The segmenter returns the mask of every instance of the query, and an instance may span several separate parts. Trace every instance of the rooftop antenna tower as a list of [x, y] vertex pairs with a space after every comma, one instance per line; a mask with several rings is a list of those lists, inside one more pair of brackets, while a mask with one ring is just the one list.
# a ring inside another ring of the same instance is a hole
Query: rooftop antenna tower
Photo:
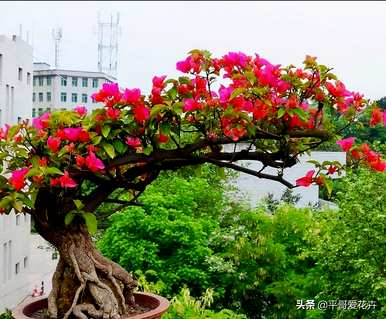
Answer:
[[60, 43], [62, 36], [62, 28], [57, 28], [52, 30], [52, 34], [55, 44], [55, 69], [58, 69], [59, 65], [59, 59]]
[[117, 77], [118, 50], [118, 39], [121, 33], [121, 30], [119, 24], [120, 17], [118, 12], [116, 15], [110, 14], [110, 22], [104, 22], [101, 20], [100, 13], [98, 13], [98, 71], [103, 72], [112, 76]]

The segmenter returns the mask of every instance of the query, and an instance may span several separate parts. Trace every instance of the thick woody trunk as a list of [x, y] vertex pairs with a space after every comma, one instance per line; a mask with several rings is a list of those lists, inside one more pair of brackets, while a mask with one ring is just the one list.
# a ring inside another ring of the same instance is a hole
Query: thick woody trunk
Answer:
[[136, 281], [120, 266], [101, 255], [96, 248], [89, 234], [83, 225], [78, 225], [70, 228], [57, 229], [50, 231], [39, 231], [43, 237], [58, 249], [60, 256], [57, 268], [52, 279], [52, 290], [49, 296], [48, 305], [50, 318], [62, 319], [73, 318], [85, 319], [89, 318], [118, 319], [124, 314], [129, 314], [137, 311], [132, 293], [136, 285]]

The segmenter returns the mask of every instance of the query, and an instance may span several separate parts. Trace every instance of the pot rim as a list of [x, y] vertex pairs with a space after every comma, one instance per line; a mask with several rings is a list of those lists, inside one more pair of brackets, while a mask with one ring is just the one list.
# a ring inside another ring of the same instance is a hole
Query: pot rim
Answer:
[[[141, 295], [156, 299], [158, 303], [157, 307], [144, 313], [131, 316], [123, 316], [122, 319], [145, 319], [160, 318], [161, 315], [166, 312], [169, 306], [170, 302], [165, 298], [161, 296], [152, 293], [142, 292], [134, 292], [134, 295]], [[29, 305], [40, 302], [49, 298], [46, 296], [41, 296], [39, 297], [31, 297], [17, 306], [12, 310], [12, 315], [17, 319], [33, 319], [27, 316], [22, 311]]]

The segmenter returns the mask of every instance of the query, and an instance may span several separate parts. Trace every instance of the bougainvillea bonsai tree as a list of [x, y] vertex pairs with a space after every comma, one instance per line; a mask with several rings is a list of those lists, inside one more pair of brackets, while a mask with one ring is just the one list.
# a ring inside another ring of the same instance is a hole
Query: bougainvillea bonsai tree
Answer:
[[[0, 213], [8, 213], [13, 209], [17, 213], [27, 213], [32, 216], [37, 232], [58, 249], [60, 257], [53, 279], [53, 288], [49, 296], [49, 314], [51, 318], [120, 318], [136, 306], [132, 293], [136, 286], [136, 280], [120, 266], [104, 257], [96, 250], [91, 236], [95, 232], [98, 218], [104, 218], [128, 205], [137, 205], [138, 197], [163, 170], [174, 170], [187, 166], [208, 163], [279, 182], [288, 187], [307, 186], [314, 183], [331, 188], [331, 175], [344, 169], [338, 162], [314, 163], [316, 167], [293, 184], [283, 178], [283, 170], [296, 164], [299, 156], [326, 142], [337, 142], [350, 156], [352, 162], [365, 164], [377, 171], [384, 171], [386, 167], [381, 155], [371, 150], [368, 144], [357, 145], [352, 137], [341, 140], [340, 134], [347, 126], [355, 124], [360, 116], [372, 114], [370, 125], [385, 125], [385, 113], [359, 93], [349, 91], [326, 66], [317, 63], [316, 58], [307, 56], [302, 67], [273, 65], [264, 58], [231, 52], [220, 58], [213, 58], [208, 51], [192, 50], [186, 59], [177, 63], [177, 69], [183, 73], [178, 79], [170, 79], [165, 76], [153, 77], [151, 94], [145, 97], [138, 88], [122, 90], [116, 83], [104, 84], [101, 90], [93, 95], [94, 101], [103, 103], [104, 107], [89, 112], [83, 107], [44, 114], [38, 118], [2, 128], [0, 132], [0, 155], [3, 171], [0, 181]], [[237, 164], [239, 160], [260, 161], [262, 169], [254, 170]], [[106, 202], [116, 206], [106, 212], [99, 211]], [[277, 169], [277, 174], [270, 174], [263, 170], [268, 167]]]

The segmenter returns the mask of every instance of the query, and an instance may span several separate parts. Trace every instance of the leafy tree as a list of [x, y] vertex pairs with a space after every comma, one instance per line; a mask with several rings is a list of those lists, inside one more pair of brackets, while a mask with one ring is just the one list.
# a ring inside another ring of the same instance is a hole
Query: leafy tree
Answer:
[[98, 245], [104, 255], [112, 259], [126, 269], [134, 271], [139, 275], [142, 270], [146, 280], [156, 283], [162, 287], [159, 292], [169, 297], [175, 296], [186, 284], [193, 292], [195, 296], [199, 295], [208, 288], [213, 287], [205, 260], [213, 253], [209, 246], [209, 236], [219, 225], [218, 219], [224, 207], [223, 192], [220, 187], [213, 188], [204, 177], [191, 177], [187, 179], [180, 177], [175, 174], [167, 174], [151, 184], [141, 197], [142, 207], [129, 207], [120, 213], [113, 216]]
[[386, 207], [385, 174], [374, 174], [367, 170], [361, 169], [351, 174], [342, 181], [342, 191], [338, 192], [339, 210], [325, 212], [320, 214], [322, 235], [317, 257], [321, 272], [320, 277], [325, 282], [322, 296], [324, 300], [356, 300], [375, 301], [376, 307], [346, 311], [331, 314], [328, 318], [384, 318], [386, 314], [386, 277], [385, 273], [386, 245], [385, 229]]
[[[137, 198], [162, 171], [208, 163], [280, 182], [289, 187], [296, 186], [283, 178], [282, 169], [295, 165], [298, 156], [326, 142], [338, 140], [341, 129], [333, 119], [340, 118], [347, 125], [355, 124], [357, 117], [368, 109], [372, 112], [371, 125], [381, 124], [382, 118], [379, 108], [359, 94], [348, 91], [326, 66], [317, 63], [315, 58], [307, 56], [302, 68], [277, 66], [260, 57], [231, 52], [218, 59], [212, 57], [208, 51], [193, 50], [186, 59], [177, 63], [177, 69], [187, 74], [176, 79], [168, 79], [164, 76], [153, 78], [153, 86], [150, 96], [144, 97], [138, 88], [121, 91], [117, 83], [105, 83], [100, 91], [92, 96], [95, 101], [104, 103], [104, 107], [94, 110], [89, 115], [83, 106], [72, 110], [46, 113], [33, 120], [32, 125], [26, 120], [11, 127], [5, 126], [0, 133], [0, 159], [5, 170], [0, 180], [0, 211], [7, 214], [12, 210], [31, 214], [37, 231], [59, 250], [60, 258], [53, 280], [53, 288], [48, 301], [50, 318], [87, 317], [116, 319], [136, 308], [132, 292], [137, 282], [120, 266], [102, 256], [96, 249], [91, 236], [96, 231], [98, 218], [105, 218], [128, 205], [138, 205]], [[386, 165], [380, 154], [354, 144], [352, 139], [340, 141], [341, 147], [360, 161], [378, 171], [385, 171]], [[323, 171], [329, 168], [322, 165], [298, 181], [296, 185], [307, 186], [315, 182], [328, 185], [328, 174]], [[261, 161], [265, 167], [277, 168], [277, 175], [245, 168], [237, 164], [238, 160]], [[104, 203], [115, 203], [116, 207], [103, 212], [97, 209]], [[237, 143], [245, 148], [235, 147], [226, 151], [221, 146]], [[214, 92], [215, 85], [219, 86], [218, 92]]]

